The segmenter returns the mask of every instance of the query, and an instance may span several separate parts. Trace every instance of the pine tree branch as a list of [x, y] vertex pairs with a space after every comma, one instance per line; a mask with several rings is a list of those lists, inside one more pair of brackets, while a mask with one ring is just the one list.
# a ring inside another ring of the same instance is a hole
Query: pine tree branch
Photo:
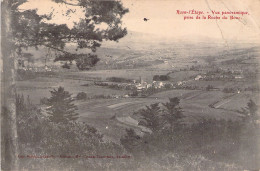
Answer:
[[65, 0], [59, 0], [58, 2], [66, 4], [66, 5], [77, 6], [77, 7], [81, 5], [80, 4], [76, 4], [70, 3]]

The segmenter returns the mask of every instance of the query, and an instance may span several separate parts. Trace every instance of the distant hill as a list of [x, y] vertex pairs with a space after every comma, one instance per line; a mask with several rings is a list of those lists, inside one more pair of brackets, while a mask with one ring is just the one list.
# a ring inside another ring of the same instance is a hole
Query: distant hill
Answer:
[[[179, 40], [167, 37], [163, 37], [152, 34], [128, 31], [128, 34], [117, 42], [110, 42], [106, 41], [102, 42], [102, 46], [98, 48], [96, 53], [101, 60], [94, 69], [117, 69], [126, 68], [145, 67], [158, 66], [155, 68], [167, 68], [176, 66], [176, 63], [181, 63], [191, 61], [197, 61], [202, 62], [206, 58], [213, 57], [215, 58], [217, 54], [223, 57], [223, 53], [227, 54], [232, 51], [241, 48], [245, 48], [255, 46], [252, 44], [242, 44], [238, 42], [231, 43], [227, 45], [221, 40], [213, 40], [206, 37], [187, 36]], [[60, 65], [60, 62], [53, 63], [55, 56], [55, 51], [48, 52], [48, 48], [39, 47], [39, 49], [29, 48], [28, 52], [33, 54], [34, 62], [34, 66], [41, 66], [45, 65], [45, 58], [47, 65]], [[68, 51], [75, 52], [75, 46], [70, 46], [66, 47]], [[79, 50], [78, 53], [85, 53], [91, 50]]]

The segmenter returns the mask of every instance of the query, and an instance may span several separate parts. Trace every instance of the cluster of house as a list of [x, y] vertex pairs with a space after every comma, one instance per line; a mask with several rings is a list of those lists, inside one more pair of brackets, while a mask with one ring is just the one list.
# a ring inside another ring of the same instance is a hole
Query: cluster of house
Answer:
[[42, 72], [49, 72], [53, 70], [53, 68], [49, 66], [46, 65], [42, 67], [35, 67], [31, 66], [23, 67], [19, 67], [17, 68], [25, 71]]
[[204, 74], [206, 75], [200, 75], [200, 74], [198, 75], [193, 79], [197, 81], [200, 80], [214, 80], [219, 79], [217, 80], [226, 79], [241, 79], [244, 77], [240, 74], [212, 74], [208, 75]]
[[[171, 83], [162, 81], [153, 81], [152, 83], [148, 83], [144, 81], [140, 78], [140, 80], [139, 81], [133, 80], [133, 82], [129, 83], [114, 83], [95, 81], [94, 84], [98, 86], [107, 86], [111, 88], [118, 89], [135, 90], [140, 91], [138, 92], [145, 90], [150, 89], [148, 88], [153, 88], [157, 89], [164, 88], [166, 84], [170, 85], [171, 87], [175, 86]], [[179, 84], [181, 84], [180, 82]]]
[[153, 81], [152, 83], [148, 83], [142, 80], [140, 76], [140, 80], [137, 82], [135, 79], [133, 83], [134, 87], [138, 90], [136, 91], [141, 91], [145, 90], [149, 88], [153, 88], [158, 89], [164, 88], [168, 85], [169, 87], [173, 88], [177, 85], [178, 86], [184, 85], [185, 83], [185, 81], [180, 81], [176, 83], [178, 84], [171, 83], [173, 82], [165, 81]]
[[167, 88], [174, 88], [178, 87], [185, 86], [186, 82], [187, 81], [179, 81], [176, 83], [171, 82], [167, 81], [153, 81], [150, 83], [143, 81], [140, 76], [140, 80], [133, 80], [133, 82], [129, 83], [121, 83], [109, 82], [95, 81], [94, 84], [98, 86], [103, 86], [108, 87], [114, 89], [118, 89], [133, 90], [137, 90], [137, 92], [141, 92], [150, 88], [158, 89]]
[[166, 83], [161, 81], [153, 81], [152, 84], [150, 84], [146, 82], [142, 82], [135, 84], [135, 86], [137, 89], [137, 91], [141, 91], [145, 89], [147, 89], [151, 87], [153, 87], [157, 89], [158, 88], [163, 88]]

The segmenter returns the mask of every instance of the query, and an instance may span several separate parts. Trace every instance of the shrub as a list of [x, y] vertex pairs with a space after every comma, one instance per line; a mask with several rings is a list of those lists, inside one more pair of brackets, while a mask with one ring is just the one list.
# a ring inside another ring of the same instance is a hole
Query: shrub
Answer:
[[36, 76], [35, 72], [28, 70], [18, 69], [17, 72], [17, 79], [18, 81], [27, 80], [33, 79], [37, 77], [37, 74]]
[[78, 101], [79, 100], [85, 100], [87, 98], [87, 94], [84, 92], [79, 92], [76, 97]]
[[206, 88], [206, 91], [209, 91], [214, 88], [213, 87], [212, 85], [208, 85]]
[[44, 97], [40, 99], [40, 103], [41, 105], [49, 103], [48, 102], [48, 98], [46, 97]]
[[223, 92], [226, 93], [235, 93], [237, 91], [233, 88], [227, 88], [227, 87], [223, 89]]

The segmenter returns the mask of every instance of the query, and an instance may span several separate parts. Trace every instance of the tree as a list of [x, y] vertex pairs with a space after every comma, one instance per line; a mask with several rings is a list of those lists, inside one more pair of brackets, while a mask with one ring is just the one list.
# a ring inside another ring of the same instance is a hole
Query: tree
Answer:
[[179, 120], [183, 118], [184, 116], [182, 111], [180, 107], [179, 108], [180, 100], [180, 99], [176, 97], [172, 98], [169, 98], [169, 102], [163, 103], [161, 104], [167, 109], [163, 111], [165, 111], [165, 114], [163, 115], [166, 122], [167, 122], [172, 126], [177, 125], [175, 124], [179, 124]]
[[13, 41], [11, 41], [13, 37], [12, 33], [11, 22], [11, 1], [6, 0], [1, 2], [1, 37], [2, 41], [1, 46], [1, 54], [3, 62], [3, 67], [2, 78], [1, 95], [2, 99], [1, 108], [1, 129], [2, 127], [1, 134], [1, 170], [18, 170], [18, 162], [17, 157], [18, 153], [17, 132], [16, 122], [15, 93], [15, 86], [14, 61], [15, 51], [13, 48], [15, 45]]
[[256, 122], [259, 118], [259, 116], [257, 112], [258, 111], [258, 107], [255, 102], [254, 102], [251, 98], [247, 104], [247, 107], [241, 109], [243, 110], [239, 112], [244, 115], [244, 119], [247, 121], [254, 122], [252, 123], [256, 123]]
[[255, 102], [251, 99], [250, 100], [247, 104], [248, 108], [247, 106], [248, 111], [249, 109], [250, 115], [255, 121], [257, 118], [257, 112], [258, 108]]
[[161, 108], [158, 103], [151, 104], [150, 106], [146, 106], [146, 108], [138, 110], [138, 111], [133, 114], [140, 116], [140, 121], [138, 124], [146, 127], [150, 129], [154, 132], [160, 131], [166, 127], [164, 126], [170, 125], [170, 127], [175, 127], [173, 126], [181, 125], [180, 119], [184, 118], [184, 116], [181, 107], [179, 106], [180, 100], [179, 98], [175, 97], [173, 98], [169, 98], [169, 102], [163, 103], [162, 104], [165, 108]]
[[[14, 62], [17, 57], [22, 55], [22, 51], [26, 48], [33, 47], [37, 49], [40, 47], [46, 47], [58, 52], [55, 61], [76, 61], [78, 68], [82, 70], [84, 69], [88, 69], [96, 64], [98, 60], [97, 56], [91, 53], [84, 54], [82, 53], [73, 53], [65, 49], [66, 45], [73, 43], [77, 49], [89, 48], [94, 53], [97, 47], [100, 47], [103, 40], [117, 41], [127, 34], [126, 28], [121, 28], [121, 20], [124, 14], [128, 13], [128, 9], [124, 8], [119, 1], [103, 1], [81, 0], [73, 1], [73, 2], [65, 0], [52, 0], [55, 2], [65, 4], [68, 6], [77, 6], [83, 8], [85, 11], [85, 17], [71, 29], [64, 24], [60, 25], [47, 23], [46, 21], [50, 21], [52, 18], [52, 13], [48, 15], [38, 15], [36, 9], [32, 10], [23, 10], [18, 8], [28, 0], [3, 0], [1, 3], [1, 32], [2, 44], [3, 70], [2, 79], [3, 85], [2, 104], [3, 112], [6, 112], [2, 116], [2, 123], [6, 123], [2, 130], [10, 133], [2, 134], [2, 167], [6, 170], [17, 170], [17, 154], [18, 156], [17, 141], [16, 114], [15, 103], [15, 69]], [[94, 28], [100, 23], [105, 23], [108, 27], [102, 30]], [[66, 13], [77, 12], [77, 11], [68, 10]]]
[[74, 112], [78, 109], [77, 108], [72, 102], [74, 101], [68, 91], [65, 91], [63, 87], [60, 87], [56, 90], [50, 91], [51, 95], [51, 97], [46, 100], [48, 101], [44, 104], [48, 105], [47, 112], [50, 116], [49, 117], [50, 120], [54, 122], [60, 122], [67, 123], [70, 121], [72, 121], [78, 119], [78, 113]]
[[140, 115], [141, 116], [141, 120], [138, 125], [141, 125], [146, 127], [152, 130], [153, 131], [158, 131], [160, 128], [160, 112], [161, 110], [159, 106], [159, 103], [155, 103], [145, 107], [147, 108], [145, 109], [140, 109], [136, 114]]
[[206, 91], [209, 91], [214, 88], [213, 87], [212, 85], [208, 85], [206, 88]]
[[[16, 51], [21, 55], [23, 48], [33, 47], [37, 48], [43, 46], [55, 51], [56, 56], [54, 61], [75, 61], [77, 66], [81, 70], [86, 70], [95, 65], [99, 60], [95, 54], [91, 53], [77, 53], [78, 49], [89, 49], [93, 52], [95, 52], [97, 47], [100, 47], [103, 40], [117, 41], [128, 33], [126, 29], [121, 27], [121, 20], [124, 14], [128, 13], [128, 9], [124, 8], [119, 1], [101, 1], [79, 0], [74, 3], [64, 0], [52, 0], [58, 3], [65, 4], [68, 6], [77, 6], [85, 9], [85, 18], [80, 20], [80, 22], [75, 24], [72, 28], [68, 28], [68, 26], [64, 24], [59, 25], [47, 23], [46, 21], [51, 21], [53, 13], [39, 16], [36, 9], [32, 10], [22, 10], [18, 7], [27, 1], [25, 0], [14, 0], [8, 3], [10, 3], [12, 10], [11, 19], [12, 33], [14, 37], [14, 41], [16, 44]], [[66, 49], [67, 44], [73, 45], [76, 52]], [[103, 29], [96, 29], [99, 24], [104, 24], [108, 26]], [[66, 11], [66, 15], [77, 12], [72, 10]]]

